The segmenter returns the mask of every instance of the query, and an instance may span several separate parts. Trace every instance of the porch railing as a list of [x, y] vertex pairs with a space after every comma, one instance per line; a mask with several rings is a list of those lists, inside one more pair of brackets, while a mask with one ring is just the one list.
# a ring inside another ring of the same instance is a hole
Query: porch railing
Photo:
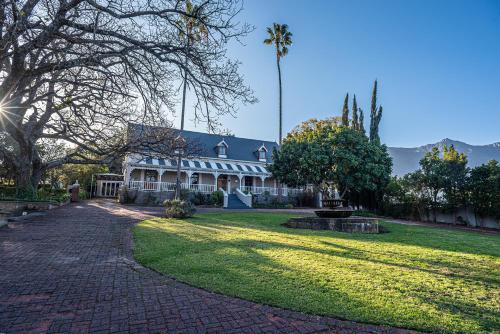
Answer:
[[[278, 195], [279, 189], [280, 188], [270, 187], [264, 187], [248, 186], [244, 186], [240, 188], [242, 191], [254, 194], [262, 194], [267, 192], [270, 195], [274, 195], [274, 196]], [[281, 190], [281, 195], [286, 196], [303, 192], [303, 189], [298, 188], [294, 188], [282, 187]]]
[[[143, 181], [129, 181], [129, 189], [141, 190], [141, 191], [164, 192], [174, 192], [176, 188], [176, 182], [165, 182]], [[216, 191], [216, 186], [212, 184], [195, 184], [181, 183], [181, 189], [188, 189], [194, 192], [209, 193]], [[269, 187], [242, 186], [240, 190], [247, 193], [258, 194], [268, 193], [274, 196], [278, 195], [279, 188]], [[303, 191], [303, 189], [283, 187], [280, 192], [284, 196], [295, 194]]]
[[[176, 188], [176, 183], [172, 182], [164, 182], [142, 181], [129, 181], [129, 189], [139, 190], [143, 191], [164, 192], [174, 192]], [[207, 184], [195, 184], [181, 183], [181, 189], [189, 189], [194, 192], [211, 193], [215, 191], [215, 185]]]

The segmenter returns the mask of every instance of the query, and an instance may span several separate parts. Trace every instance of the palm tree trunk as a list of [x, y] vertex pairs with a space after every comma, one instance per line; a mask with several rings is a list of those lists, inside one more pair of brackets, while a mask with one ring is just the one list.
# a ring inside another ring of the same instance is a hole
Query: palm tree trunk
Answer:
[[[280, 59], [278, 55], [277, 57], [277, 63], [279, 82], [279, 145], [283, 144], [282, 143], [282, 85], [281, 78]], [[278, 200], [281, 204], [282, 200], [282, 190], [281, 185], [282, 184], [278, 183], [278, 190], [277, 188], [278, 196]]]
[[282, 142], [282, 82], [281, 78], [280, 59], [278, 55], [277, 60], [277, 64], [279, 80], [279, 143], [281, 146]]
[[[187, 81], [187, 71], [188, 70], [184, 69], [183, 95], [182, 97], [181, 118], [181, 123], [179, 135], [179, 139], [182, 138], [184, 128], [185, 108], [186, 99]], [[178, 152], [177, 164], [176, 177], [176, 187], [175, 198], [180, 200], [181, 187], [181, 183], [180, 179], [181, 173], [182, 151], [179, 147]], [[184, 65], [187, 66], [187, 56], [186, 56]], [[160, 178], [159, 182], [161, 182], [161, 174], [159, 178]], [[188, 45], [189, 48], [189, 42]]]

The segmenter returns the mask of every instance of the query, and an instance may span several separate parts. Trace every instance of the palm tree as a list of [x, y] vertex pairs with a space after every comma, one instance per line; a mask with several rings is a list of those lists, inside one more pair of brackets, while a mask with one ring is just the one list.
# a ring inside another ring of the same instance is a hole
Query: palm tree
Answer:
[[[191, 46], [207, 37], [208, 32], [203, 22], [203, 14], [201, 8], [192, 4], [191, 0], [186, 0], [185, 13], [177, 23], [179, 30], [179, 36], [185, 44], [186, 50], [186, 54], [184, 62], [183, 85], [181, 115], [181, 123], [179, 135], [180, 142], [182, 142], [182, 135], [184, 128], [185, 110], [187, 83], [187, 74], [188, 59], [187, 54]], [[179, 147], [178, 152], [177, 166], [176, 183], [176, 190], [175, 197], [179, 200], [181, 187], [180, 174], [182, 155], [182, 149]]]
[[273, 27], [267, 27], [268, 37], [264, 40], [264, 44], [269, 45], [275, 45], [276, 49], [277, 66], [278, 70], [279, 82], [279, 144], [282, 145], [282, 87], [281, 78], [280, 59], [288, 54], [288, 46], [292, 45], [292, 33], [288, 31], [288, 25], [284, 24], [273, 23]]

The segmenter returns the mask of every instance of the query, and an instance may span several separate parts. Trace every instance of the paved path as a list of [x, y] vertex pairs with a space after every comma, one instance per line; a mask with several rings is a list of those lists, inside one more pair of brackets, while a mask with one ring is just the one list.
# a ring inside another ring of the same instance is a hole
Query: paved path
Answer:
[[317, 332], [334, 333], [408, 333], [408, 331], [361, 324], [324, 317], [311, 316], [258, 304], [209, 292], [183, 284], [142, 267], [133, 260], [130, 227], [140, 219], [159, 213], [159, 209], [119, 206], [109, 201], [96, 201], [70, 205], [53, 210], [45, 216], [32, 218], [26, 221], [11, 223], [0, 228], [0, 333], [175, 333], [313, 333]]

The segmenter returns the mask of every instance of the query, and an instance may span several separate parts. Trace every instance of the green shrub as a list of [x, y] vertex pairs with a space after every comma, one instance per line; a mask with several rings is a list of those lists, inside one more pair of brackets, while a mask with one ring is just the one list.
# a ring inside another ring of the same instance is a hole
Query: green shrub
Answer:
[[79, 195], [79, 199], [85, 200], [83, 199], [89, 199], [89, 192], [85, 191], [87, 190], [81, 189], [80, 188]]
[[174, 200], [165, 200], [163, 204], [166, 208], [166, 217], [171, 218], [185, 218], [192, 217], [196, 210], [193, 205], [190, 201], [186, 201], [173, 199]]
[[223, 206], [224, 196], [222, 191], [216, 191], [211, 194], [211, 201], [213, 205], [222, 206]]
[[16, 187], [14, 186], [1, 186], [0, 189], [0, 198], [5, 199], [11, 199], [16, 198]]

